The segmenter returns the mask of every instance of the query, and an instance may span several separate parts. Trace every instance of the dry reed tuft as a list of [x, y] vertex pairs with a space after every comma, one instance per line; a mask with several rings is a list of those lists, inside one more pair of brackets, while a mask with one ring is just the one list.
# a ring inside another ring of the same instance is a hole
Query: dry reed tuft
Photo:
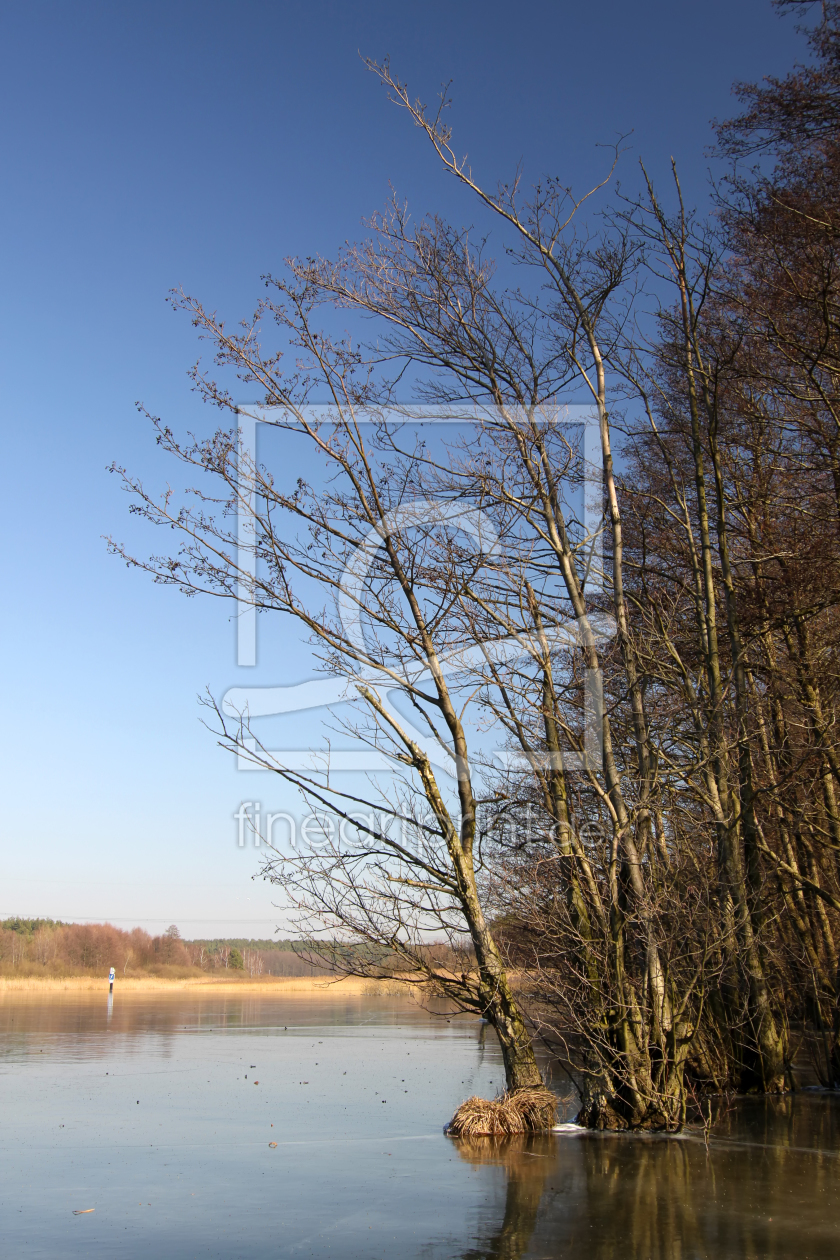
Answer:
[[504, 1137], [531, 1132], [538, 1132], [550, 1129], [556, 1121], [557, 1101], [553, 1092], [544, 1087], [533, 1087], [504, 1093], [492, 1101], [473, 1096], [460, 1105], [445, 1130], [449, 1136], [470, 1138], [480, 1136]]

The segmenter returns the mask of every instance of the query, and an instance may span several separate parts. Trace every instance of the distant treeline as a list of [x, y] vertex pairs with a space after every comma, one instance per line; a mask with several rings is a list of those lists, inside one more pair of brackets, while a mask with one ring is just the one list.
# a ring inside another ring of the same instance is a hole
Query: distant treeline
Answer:
[[247, 975], [300, 976], [323, 974], [323, 969], [312, 965], [294, 951], [302, 946], [292, 941], [236, 939], [184, 940], [175, 924], [164, 933], [154, 936], [138, 927], [126, 932], [108, 923], [96, 924], [66, 923], [43, 918], [30, 919], [15, 917], [0, 921], [0, 973], [67, 975], [107, 972], [112, 965], [122, 975], [152, 974], [177, 976], [223, 969]]

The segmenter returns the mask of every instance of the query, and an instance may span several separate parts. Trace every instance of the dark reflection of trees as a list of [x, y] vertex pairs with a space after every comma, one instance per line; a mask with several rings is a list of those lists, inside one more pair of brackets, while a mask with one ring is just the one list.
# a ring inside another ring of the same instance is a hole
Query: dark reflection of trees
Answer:
[[530, 1135], [520, 1138], [501, 1140], [489, 1138], [462, 1139], [454, 1142], [459, 1155], [473, 1165], [497, 1164], [503, 1166], [507, 1179], [504, 1216], [500, 1228], [476, 1240], [476, 1244], [463, 1253], [463, 1260], [516, 1260], [524, 1254], [534, 1232], [548, 1172], [552, 1168], [556, 1151], [555, 1140], [549, 1136]]
[[700, 1156], [699, 1170], [702, 1177], [706, 1151], [665, 1139], [573, 1138], [574, 1150], [567, 1153], [577, 1167], [575, 1180], [584, 1193], [574, 1195], [574, 1204], [570, 1204], [561, 1187], [552, 1204], [556, 1216], [565, 1215], [563, 1232], [587, 1260], [611, 1260], [618, 1255], [624, 1260], [673, 1260], [673, 1256], [704, 1254], [698, 1220], [696, 1188], [694, 1184], [695, 1156]]
[[576, 1260], [666, 1260], [690, 1257], [719, 1260], [784, 1260], [797, 1255], [813, 1260], [835, 1260], [840, 1229], [840, 1200], [836, 1192], [840, 1169], [840, 1099], [822, 1094], [738, 1100], [728, 1113], [724, 1105], [708, 1149], [698, 1133], [681, 1140], [645, 1136], [581, 1134], [524, 1138], [503, 1143], [490, 1140], [452, 1143], [460, 1156], [474, 1167], [486, 1166], [484, 1177], [491, 1182], [494, 1168], [504, 1172], [507, 1180], [502, 1217], [498, 1201], [484, 1209], [484, 1217], [468, 1242], [462, 1241], [456, 1252], [466, 1260], [514, 1260], [527, 1256], [574, 1256]]

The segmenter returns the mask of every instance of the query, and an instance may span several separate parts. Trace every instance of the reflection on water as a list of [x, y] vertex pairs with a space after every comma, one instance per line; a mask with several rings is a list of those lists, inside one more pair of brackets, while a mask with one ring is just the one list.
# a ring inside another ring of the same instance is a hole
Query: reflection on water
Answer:
[[678, 1140], [565, 1132], [500, 1142], [446, 1139], [440, 1126], [470, 1092], [492, 1096], [503, 1082], [498, 1048], [483, 1025], [463, 1017], [431, 1015], [400, 999], [328, 995], [117, 995], [6, 996], [0, 1003], [0, 1199], [6, 1255], [139, 1258], [153, 1248], [162, 1259], [203, 1256], [499, 1258], [573, 1257], [577, 1260], [724, 1260], [742, 1257], [817, 1260], [840, 1253], [840, 1104], [829, 1096], [809, 1093], [773, 1100], [743, 1100], [721, 1117], [707, 1149], [700, 1134]]
[[504, 1213], [493, 1227], [480, 1222], [476, 1238], [460, 1252], [464, 1260], [569, 1255], [595, 1260], [671, 1260], [675, 1257], [836, 1257], [840, 1252], [840, 1099], [807, 1094], [768, 1100], [744, 1099], [725, 1117], [707, 1148], [701, 1136], [690, 1134], [678, 1140], [649, 1136], [578, 1134], [525, 1138], [502, 1144], [490, 1139], [455, 1142], [460, 1157], [473, 1167], [505, 1169]]
[[479, 1227], [479, 1238], [463, 1254], [465, 1260], [478, 1260], [485, 1257], [497, 1257], [501, 1260], [514, 1260], [525, 1255], [534, 1232], [552, 1159], [556, 1153], [557, 1139], [548, 1135], [534, 1135], [527, 1137], [515, 1137], [506, 1141], [490, 1138], [456, 1139], [454, 1143], [461, 1157], [477, 1168], [496, 1166], [503, 1168], [505, 1176], [505, 1201], [503, 1218], [496, 1228]]

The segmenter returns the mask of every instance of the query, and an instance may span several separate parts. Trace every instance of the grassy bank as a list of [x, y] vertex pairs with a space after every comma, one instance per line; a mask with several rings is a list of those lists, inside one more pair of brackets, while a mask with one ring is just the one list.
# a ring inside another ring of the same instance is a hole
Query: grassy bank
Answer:
[[[335, 980], [328, 977], [232, 977], [229, 972], [221, 978], [218, 973], [183, 977], [167, 977], [148, 975], [117, 978], [114, 988], [116, 994], [202, 990], [223, 991], [230, 994], [251, 993], [290, 995], [344, 996], [349, 995], [394, 996], [409, 996], [413, 989], [391, 982], [351, 977]], [[7, 994], [65, 992], [108, 993], [108, 977], [86, 975], [61, 977], [53, 976], [0, 976], [0, 996]]]

